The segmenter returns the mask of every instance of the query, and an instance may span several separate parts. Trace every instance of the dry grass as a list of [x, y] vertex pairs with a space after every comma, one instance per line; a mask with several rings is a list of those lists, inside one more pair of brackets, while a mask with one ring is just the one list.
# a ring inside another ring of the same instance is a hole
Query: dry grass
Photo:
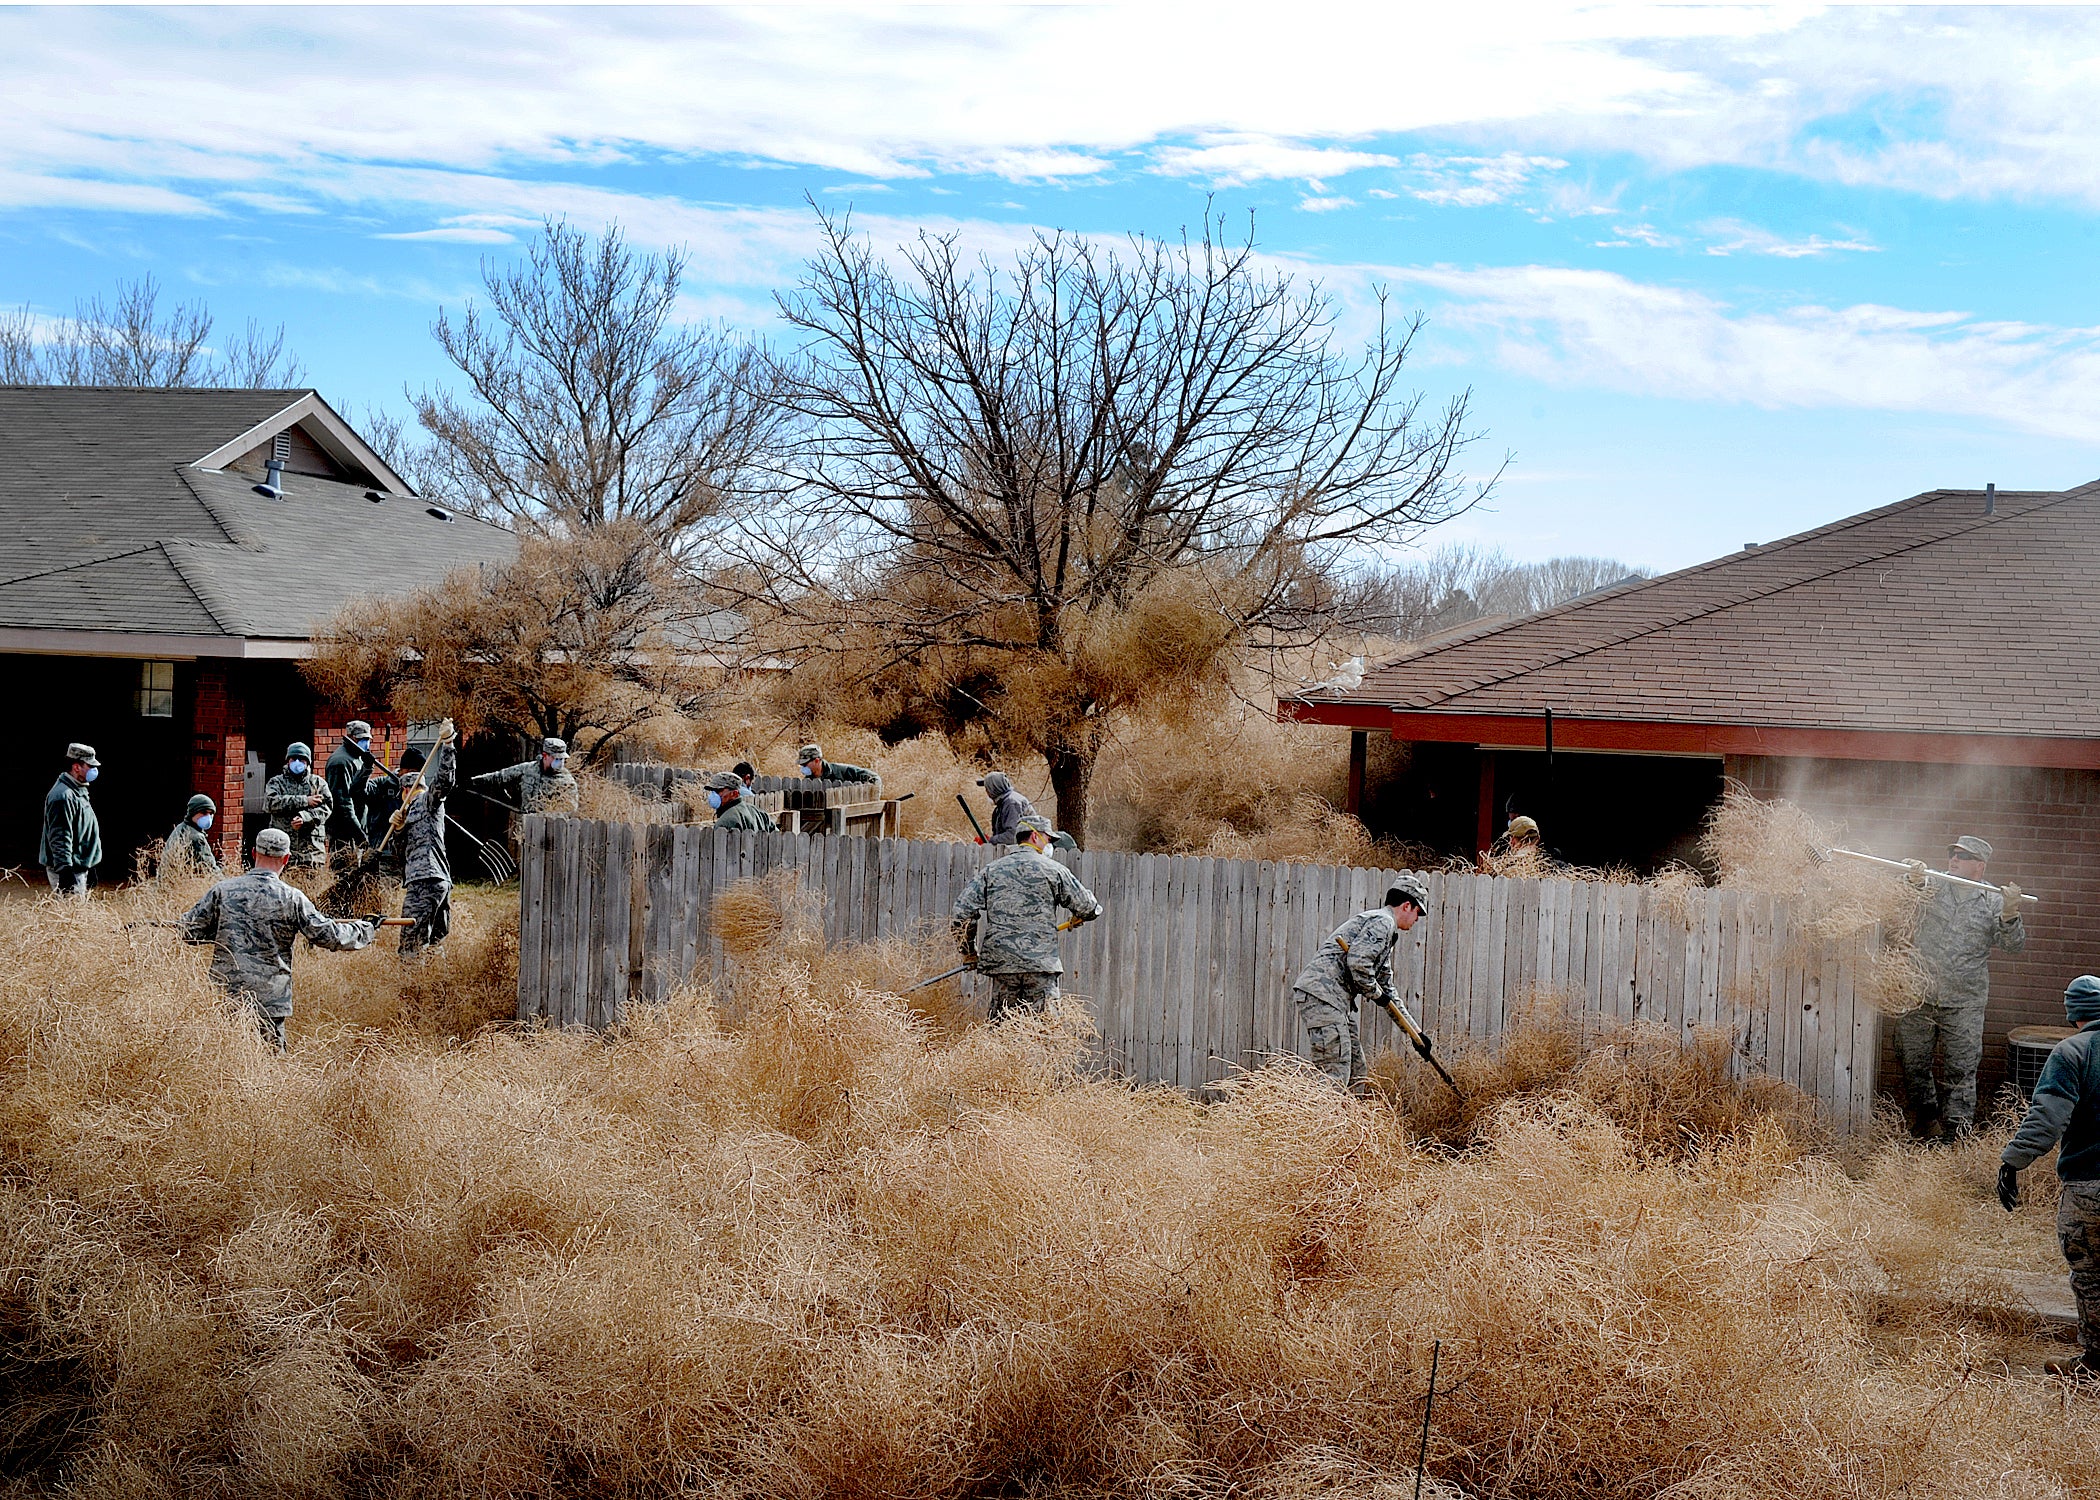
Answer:
[[[204, 952], [116, 924], [180, 899], [163, 892], [77, 905], [20, 904], [0, 943], [0, 1474], [13, 1492], [101, 1496], [1396, 1496], [1408, 1494], [1431, 1340], [1445, 1341], [1428, 1493], [1505, 1497], [2038, 1497], [2100, 1487], [2100, 1407], [2028, 1373], [2004, 1299], [1975, 1274], [1964, 1237], [1984, 1236], [1994, 1265], [2047, 1264], [2046, 1205], [2009, 1219], [1984, 1203], [1990, 1143], [1936, 1157], [1890, 1144], [1848, 1176], [1795, 1127], [1788, 1100], [1733, 1095], [1710, 1058], [1627, 1035], [1609, 1063], [1574, 1063], [1549, 1030], [1493, 1064], [1513, 1086], [1462, 1123], [1345, 1100], [1290, 1066], [1249, 1076], [1212, 1107], [1087, 1079], [1078, 1013], [992, 1030], [931, 1024], [889, 994], [927, 953], [825, 953], [793, 915], [739, 975], [740, 1020], [691, 994], [611, 1041], [442, 1022], [423, 999], [436, 976], [493, 994], [502, 950], [494, 903], [468, 896], [447, 966], [302, 952], [292, 1055], [271, 1057], [203, 981]], [[1486, 1095], [1489, 1062], [1458, 1061]]]
[[1824, 827], [1795, 803], [1759, 800], [1739, 784], [1729, 783], [1702, 839], [1701, 853], [1716, 868], [1720, 885], [1766, 892], [1785, 899], [1793, 911], [1801, 941], [1840, 947], [1877, 930], [1890, 940], [1876, 945], [1868, 984], [1859, 992], [1884, 1013], [1894, 1014], [1916, 1007], [1927, 991], [1927, 976], [1907, 943], [1921, 905], [1920, 893], [1900, 879], [1855, 862], [1818, 857], [1831, 846], [1842, 842], [1842, 830]]

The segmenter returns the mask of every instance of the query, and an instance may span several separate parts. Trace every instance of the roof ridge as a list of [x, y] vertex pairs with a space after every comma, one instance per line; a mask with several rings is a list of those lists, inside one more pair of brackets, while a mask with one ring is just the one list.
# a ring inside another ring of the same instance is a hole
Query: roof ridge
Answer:
[[247, 631], [233, 627], [231, 614], [225, 607], [225, 601], [214, 602], [191, 574], [176, 551], [178, 547], [186, 550], [214, 544], [183, 541], [164, 541], [158, 544], [173, 571], [204, 612], [225, 635], [242, 637]]
[[155, 541], [125, 546], [33, 570], [29, 572], [0, 579], [0, 588], [128, 557], [164, 546], [161, 542]]
[[[2022, 511], [1984, 514], [1936, 534], [1847, 559], [1841, 564], [1723, 600], [1711, 601], [1625, 631], [1537, 660], [1515, 669], [1469, 681], [1462, 687], [1438, 693], [1436, 702], [1491, 687], [1726, 610], [1735, 608], [1926, 546], [1935, 545], [2017, 516], [2025, 517], [2087, 496], [2080, 491], [2041, 492], [2046, 498]], [[1821, 532], [1834, 532], [1852, 524], [1886, 516], [1905, 507], [1963, 492], [1934, 491], [1770, 544], [1774, 546], [1802, 543]], [[1740, 554], [1730, 554], [1646, 583], [1654, 583], [1743, 560]], [[1395, 665], [1417, 663], [1439, 653], [1433, 651], [1420, 657], [1396, 659]], [[1533, 623], [1560, 611], [1548, 611], [1510, 624]], [[1608, 595], [1583, 602], [1581, 608], [1603, 602]], [[1574, 602], [1559, 610], [1578, 608]]]
[[230, 543], [246, 551], [267, 552], [267, 545], [244, 523], [228, 512], [191, 479], [190, 471], [195, 465], [179, 464], [175, 470], [178, 478], [190, 492]]

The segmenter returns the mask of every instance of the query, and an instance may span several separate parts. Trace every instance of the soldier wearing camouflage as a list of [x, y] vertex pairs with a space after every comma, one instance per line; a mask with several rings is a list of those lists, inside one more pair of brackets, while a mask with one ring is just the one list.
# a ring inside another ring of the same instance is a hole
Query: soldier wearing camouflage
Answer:
[[1310, 1061], [1338, 1088], [1348, 1092], [1363, 1080], [1367, 1065], [1360, 1041], [1360, 1001], [1399, 1003], [1393, 980], [1393, 956], [1401, 932], [1412, 928], [1426, 909], [1427, 890], [1412, 877], [1404, 877], [1387, 892], [1387, 905], [1351, 917], [1329, 936], [1293, 983], [1293, 998], [1306, 1036]]
[[427, 763], [419, 750], [410, 749], [402, 760], [404, 792], [400, 832], [395, 836], [403, 848], [405, 889], [402, 912], [413, 924], [402, 931], [398, 952], [407, 957], [442, 942], [449, 933], [451, 876], [444, 832], [447, 800], [457, 785], [457, 752], [452, 740], [452, 723], [447, 719]]
[[265, 800], [269, 827], [286, 833], [291, 845], [291, 864], [305, 869], [326, 864], [326, 826], [333, 812], [333, 802], [324, 776], [313, 769], [311, 748], [300, 741], [287, 746], [285, 769], [266, 783]]
[[705, 790], [709, 804], [715, 811], [714, 828], [730, 831], [777, 832], [777, 826], [773, 818], [749, 799], [744, 779], [735, 771], [716, 773], [705, 782]]
[[[2018, 954], [2027, 940], [2019, 911], [2017, 887], [2006, 887], [2008, 894], [1971, 890], [1937, 880], [1929, 884], [1912, 943], [1929, 983], [1924, 1003], [1896, 1018], [1893, 1039], [1920, 1134], [1937, 1117], [1948, 1134], [1961, 1135], [1972, 1130], [1989, 990], [1988, 958], [1994, 949]], [[1981, 879], [1992, 852], [1990, 844], [1972, 836], [1956, 841], [1949, 861], [1965, 879]], [[1934, 1079], [1935, 1047], [1943, 1060], [1943, 1081]], [[1912, 868], [1922, 878], [1922, 863]]]
[[266, 828], [255, 840], [256, 868], [216, 883], [183, 918], [183, 939], [193, 945], [212, 943], [214, 951], [210, 974], [230, 996], [253, 1010], [265, 1038], [281, 1052], [285, 1047], [284, 1023], [293, 1011], [291, 959], [295, 940], [303, 935], [315, 947], [351, 952], [369, 945], [376, 934], [376, 924], [360, 920], [334, 921], [322, 915], [305, 894], [279, 877], [292, 852], [290, 837], [280, 829]]
[[554, 737], [543, 738], [540, 757], [472, 778], [471, 784], [509, 800], [514, 796], [514, 804], [522, 813], [576, 812], [579, 789], [574, 775], [566, 770], [568, 751], [565, 740]]
[[980, 870], [959, 898], [953, 910], [953, 930], [964, 959], [992, 981], [993, 991], [988, 1018], [995, 1023], [1016, 1012], [1043, 1013], [1059, 996], [1058, 976], [1064, 971], [1058, 945], [1059, 910], [1089, 921], [1101, 915], [1102, 906], [1071, 872], [1047, 855], [1052, 832], [1047, 820], [1033, 814], [1021, 821], [1021, 845]]
[[2019, 1205], [2019, 1173], [2060, 1145], [2055, 1168], [2062, 1188], [2058, 1211], [2059, 1238], [2076, 1300], [2082, 1355], [2051, 1366], [2053, 1373], [2100, 1376], [2100, 977], [2085, 975], [2073, 981], [2063, 997], [2067, 1018], [2079, 1030], [2056, 1045], [2043, 1067], [2024, 1120], [2002, 1153], [1998, 1197], [2009, 1213]]
[[207, 834], [216, 812], [215, 802], [208, 795], [198, 794], [189, 799], [184, 819], [170, 833], [164, 843], [159, 870], [161, 877], [197, 873], [220, 874], [220, 865]]

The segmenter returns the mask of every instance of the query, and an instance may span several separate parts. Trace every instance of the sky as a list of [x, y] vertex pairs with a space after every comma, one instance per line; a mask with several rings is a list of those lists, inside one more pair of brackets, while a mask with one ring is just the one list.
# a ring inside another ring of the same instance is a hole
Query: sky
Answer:
[[1273, 265], [1324, 286], [1340, 337], [1360, 340], [1379, 292], [1427, 318], [1410, 373], [1432, 402], [1470, 391], [1477, 473], [1509, 464], [1488, 503], [1422, 539], [1498, 547], [1520, 560], [1579, 552], [1674, 568], [1938, 487], [2062, 488], [2100, 475], [2100, 10], [1352, 5], [1195, 6], [0, 9], [0, 304], [54, 317], [141, 274], [209, 305], [222, 328], [282, 323], [313, 384], [354, 422], [448, 377], [429, 325], [475, 296], [483, 266], [517, 258], [546, 215], [690, 253], [685, 314], [777, 337], [772, 294], [793, 284], [814, 240], [814, 205], [850, 214], [880, 249], [947, 231], [995, 255], [1035, 230], [1173, 237], [1211, 212], [1252, 231]]

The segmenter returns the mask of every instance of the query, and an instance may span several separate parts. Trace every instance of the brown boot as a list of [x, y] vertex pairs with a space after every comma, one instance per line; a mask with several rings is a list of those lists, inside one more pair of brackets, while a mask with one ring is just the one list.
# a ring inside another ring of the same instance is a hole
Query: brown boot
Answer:
[[2047, 1374], [2067, 1378], [2100, 1380], [2100, 1357], [2088, 1352], [2083, 1352], [2076, 1356], [2068, 1356], [2046, 1361], [2042, 1367]]

